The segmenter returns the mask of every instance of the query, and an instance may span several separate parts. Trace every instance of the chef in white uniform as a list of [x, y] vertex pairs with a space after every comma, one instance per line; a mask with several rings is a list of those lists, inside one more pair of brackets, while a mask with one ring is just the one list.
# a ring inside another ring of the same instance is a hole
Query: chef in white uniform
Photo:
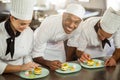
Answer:
[[78, 26], [82, 20], [82, 18], [85, 12], [85, 10], [81, 5], [77, 4], [71, 4], [69, 5], [68, 5], [65, 12], [61, 15], [57, 14], [59, 15], [53, 15], [46, 18], [42, 23], [39, 28], [35, 30], [35, 43], [34, 48], [32, 52], [33, 57], [35, 62], [48, 66], [50, 69], [54, 70], [60, 67], [61, 67], [61, 62], [65, 62], [66, 60], [66, 56], [64, 48], [64, 44], [63, 42], [67, 39], [71, 37], [75, 34], [75, 30]]
[[4, 22], [0, 23], [0, 74], [4, 73], [8, 73], [22, 71], [30, 69], [38, 66], [39, 65], [33, 62], [31, 57], [30, 54], [31, 51], [33, 46], [33, 32], [30, 28], [29, 25], [31, 21], [33, 12], [33, 6], [34, 0], [11, 0], [11, 9], [10, 13], [11, 13], [10, 17]]
[[[120, 35], [120, 21], [119, 23], [120, 19], [120, 12], [119, 14], [116, 12], [111, 8], [110, 8], [104, 13], [103, 17], [93, 17], [86, 20], [85, 20], [81, 26], [82, 28], [81, 27], [81, 32], [78, 39], [74, 39], [73, 41], [69, 40], [68, 43], [69, 46], [73, 46], [75, 47], [76, 45], [77, 49], [77, 56], [81, 62], [85, 62], [83, 61], [88, 60], [92, 58], [103, 57], [103, 56], [115, 54], [120, 48], [120, 43], [119, 39]], [[115, 61], [116, 59], [113, 55], [110, 59], [106, 61], [106, 65], [108, 66], [112, 66], [115, 65]], [[74, 45], [73, 42], [74, 42], [76, 41], [76, 42]], [[78, 45], [75, 44], [77, 43]]]

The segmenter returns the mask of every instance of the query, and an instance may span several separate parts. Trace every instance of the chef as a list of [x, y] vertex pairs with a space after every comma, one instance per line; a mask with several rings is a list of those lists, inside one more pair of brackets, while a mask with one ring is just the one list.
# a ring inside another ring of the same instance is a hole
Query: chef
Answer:
[[65, 62], [66, 60], [66, 55], [65, 53], [63, 41], [64, 41], [69, 38], [73, 36], [75, 33], [76, 29], [82, 20], [83, 16], [85, 12], [85, 10], [81, 5], [77, 4], [69, 4], [67, 7], [65, 12], [61, 15], [57, 14], [59, 15], [53, 15], [46, 18], [42, 23], [39, 28], [35, 30], [35, 38], [34, 42], [35, 42], [33, 51], [32, 52], [33, 58], [34, 58], [33, 60], [38, 63], [48, 66], [50, 69], [54, 70], [61, 67], [61, 62]]
[[31, 21], [33, 12], [33, 6], [34, 0], [11, 0], [11, 9], [9, 18], [5, 21], [1, 23], [0, 24], [0, 74], [7, 73], [16, 72], [21, 71], [28, 70], [30, 69], [38, 66], [39, 65], [33, 62], [32, 63], [32, 58], [30, 57], [30, 53], [32, 49], [33, 43], [33, 32], [30, 28], [29, 25]]
[[68, 45], [71, 46], [75, 47], [76, 45], [77, 49], [77, 56], [81, 62], [83, 62], [92, 58], [103, 57], [108, 55], [112, 55], [112, 57], [105, 62], [106, 66], [113, 66], [117, 63], [115, 62], [119, 59], [113, 54], [120, 53], [120, 43], [119, 39], [120, 33], [120, 13], [119, 13], [115, 11], [111, 8], [110, 8], [104, 13], [103, 17], [93, 17], [86, 20], [85, 20], [81, 26], [82, 28], [80, 29], [82, 29], [78, 39], [76, 39], [76, 41], [78, 45], [74, 44], [73, 45], [74, 39], [73, 42], [70, 40], [68, 41]]

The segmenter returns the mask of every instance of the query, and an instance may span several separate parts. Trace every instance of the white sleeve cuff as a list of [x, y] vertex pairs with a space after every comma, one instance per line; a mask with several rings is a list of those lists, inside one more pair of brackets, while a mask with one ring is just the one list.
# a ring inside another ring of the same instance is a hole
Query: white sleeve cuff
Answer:
[[114, 40], [115, 46], [116, 48], [120, 48], [120, 39], [119, 41], [120, 35], [120, 28], [114, 35]]
[[40, 57], [44, 57], [44, 53], [40, 54], [42, 53], [33, 52], [32, 54], [32, 58]]
[[32, 62], [32, 57], [29, 55], [28, 55], [24, 57], [24, 63]]

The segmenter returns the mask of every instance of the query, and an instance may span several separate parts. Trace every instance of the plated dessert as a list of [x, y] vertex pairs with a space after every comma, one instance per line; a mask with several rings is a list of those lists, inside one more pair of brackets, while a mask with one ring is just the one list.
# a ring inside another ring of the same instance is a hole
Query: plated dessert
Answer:
[[25, 76], [30, 76], [35, 74], [36, 75], [40, 74], [39, 75], [42, 73], [42, 68], [41, 67], [37, 67], [32, 70], [25, 71]]
[[62, 63], [61, 68], [56, 70], [54, 70], [58, 73], [65, 74], [77, 72], [81, 70], [81, 66], [79, 64], [75, 63], [64, 62], [66, 63]]
[[75, 65], [71, 66], [67, 63], [63, 63], [61, 67], [61, 70], [66, 71], [67, 70], [74, 71], [75, 70], [75, 66], [73, 66]]
[[104, 67], [104, 61], [97, 59], [92, 59], [87, 61], [86, 61], [82, 63], [80, 63], [81, 65], [82, 66], [86, 68], [99, 68]]
[[41, 67], [37, 67], [31, 70], [25, 71], [20, 72], [19, 76], [20, 74], [20, 77], [27, 79], [35, 79], [44, 77], [48, 75], [49, 74], [49, 70], [45, 68]]
[[36, 67], [34, 70], [34, 74], [41, 74], [42, 72], [42, 68], [40, 67]]
[[98, 66], [102, 65], [100, 61], [97, 61], [93, 59], [89, 60], [87, 62], [88, 67], [89, 66]]

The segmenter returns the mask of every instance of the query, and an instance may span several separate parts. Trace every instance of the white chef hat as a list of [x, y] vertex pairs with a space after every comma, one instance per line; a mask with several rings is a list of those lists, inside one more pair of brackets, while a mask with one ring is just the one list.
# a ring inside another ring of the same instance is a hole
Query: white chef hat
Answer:
[[71, 5], [70, 3], [67, 7], [65, 12], [70, 13], [79, 17], [79, 18], [83, 18], [83, 17], [85, 13], [85, 9], [82, 5], [73, 3]]
[[115, 11], [110, 7], [110, 8], [106, 10], [100, 22], [101, 28], [106, 32], [111, 34], [115, 33], [118, 29], [119, 27], [120, 29], [120, 13]]
[[32, 18], [33, 12], [33, 8], [35, 1], [36, 0], [11, 0], [11, 12], [10, 10], [11, 15], [19, 19], [24, 20], [31, 20]]

